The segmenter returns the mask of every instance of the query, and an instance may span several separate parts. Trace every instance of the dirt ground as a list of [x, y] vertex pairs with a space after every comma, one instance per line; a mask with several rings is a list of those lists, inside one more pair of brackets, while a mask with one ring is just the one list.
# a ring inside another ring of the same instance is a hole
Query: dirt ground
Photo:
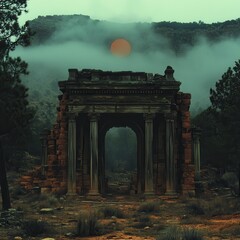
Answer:
[[[218, 213], [217, 216], [209, 215], [208, 212], [202, 213], [195, 207], [200, 204], [198, 199], [185, 197], [171, 198], [152, 197], [145, 199], [139, 196], [111, 197], [92, 199], [85, 198], [80, 196], [70, 197], [65, 196], [39, 195], [35, 193], [30, 193], [14, 197], [12, 203], [12, 207], [22, 212], [23, 214], [21, 221], [31, 219], [35, 219], [48, 222], [54, 230], [54, 233], [44, 233], [39, 236], [33, 237], [21, 235], [20, 227], [14, 226], [0, 226], [0, 240], [13, 239], [17, 236], [21, 236], [23, 240], [28, 239], [43, 239], [49, 237], [53, 238], [57, 240], [74, 239], [90, 240], [91, 239], [101, 240], [106, 239], [131, 239], [135, 240], [152, 239], [165, 239], [167, 230], [176, 225], [182, 229], [196, 229], [200, 231], [205, 239], [217, 240], [224, 239], [240, 239], [240, 214], [239, 209], [232, 210], [231, 214]], [[97, 211], [107, 207], [111, 207], [119, 209], [125, 215], [122, 219], [115, 216], [106, 218], [100, 217], [98, 221], [101, 225], [111, 231], [101, 236], [85, 237], [76, 237], [75, 234], [77, 227], [77, 223], [83, 211]], [[147, 202], [159, 206], [156, 212], [139, 211], [139, 207]], [[230, 207], [232, 201], [239, 201], [239, 199], [226, 199], [222, 198], [214, 207], [222, 208], [221, 204], [226, 205]], [[51, 208], [49, 213], [44, 214], [39, 211], [46, 207]], [[214, 200], [204, 200], [205, 202]]]

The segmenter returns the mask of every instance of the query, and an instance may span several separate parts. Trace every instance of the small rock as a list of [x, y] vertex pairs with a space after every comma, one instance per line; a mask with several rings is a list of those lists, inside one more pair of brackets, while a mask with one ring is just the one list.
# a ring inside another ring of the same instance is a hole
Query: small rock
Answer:
[[41, 214], [52, 214], [54, 211], [54, 209], [50, 208], [42, 208], [40, 211]]
[[116, 216], [112, 216], [111, 219], [117, 219], [117, 217]]
[[63, 210], [65, 208], [61, 207], [58, 207], [54, 209], [58, 210]]
[[187, 219], [188, 218], [187, 215], [183, 215], [182, 218], [183, 219]]
[[13, 240], [23, 240], [23, 238], [19, 236], [17, 236], [13, 238], [15, 239]]
[[43, 238], [45, 239], [41, 239], [44, 240], [56, 240], [53, 238]]
[[8, 209], [9, 212], [16, 212], [17, 210], [13, 208]]
[[151, 227], [147, 226], [143, 228], [146, 230], [150, 228]]
[[68, 237], [73, 237], [75, 235], [73, 233], [69, 232], [70, 233], [66, 233], [65, 236]]

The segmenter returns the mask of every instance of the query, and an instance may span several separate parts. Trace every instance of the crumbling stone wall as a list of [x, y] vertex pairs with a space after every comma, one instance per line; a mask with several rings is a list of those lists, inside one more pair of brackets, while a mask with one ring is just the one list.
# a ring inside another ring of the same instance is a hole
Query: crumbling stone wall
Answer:
[[66, 115], [68, 98], [67, 94], [59, 95], [59, 104], [57, 116], [56, 124], [53, 125], [53, 130], [45, 132], [44, 136], [42, 136], [42, 141], [46, 141], [47, 147], [47, 157], [45, 166], [38, 167], [29, 172], [28, 176], [22, 176], [20, 182], [21, 186], [29, 190], [37, 186], [41, 188], [41, 192], [60, 192], [64, 193], [67, 189], [67, 171], [66, 173], [67, 165], [67, 127], [68, 127]]
[[195, 183], [194, 179], [195, 175], [194, 165], [192, 161], [192, 135], [191, 131], [190, 114], [189, 107], [190, 109], [191, 98], [191, 94], [185, 93], [183, 93], [179, 92], [177, 98], [178, 111], [179, 119], [179, 129], [181, 133], [179, 157], [180, 161], [178, 165], [180, 167], [181, 175], [180, 173], [181, 179], [180, 178], [181, 184], [181, 191], [183, 194], [194, 193], [195, 189]]

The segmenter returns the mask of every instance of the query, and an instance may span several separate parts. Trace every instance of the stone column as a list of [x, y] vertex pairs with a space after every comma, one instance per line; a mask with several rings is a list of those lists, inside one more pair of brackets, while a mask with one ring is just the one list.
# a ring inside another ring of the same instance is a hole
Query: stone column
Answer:
[[68, 116], [68, 190], [67, 195], [76, 195], [76, 116], [73, 114], [72, 114]]
[[192, 128], [193, 144], [193, 158], [195, 169], [195, 178], [196, 180], [200, 180], [200, 142], [201, 130], [198, 128]]
[[98, 180], [98, 119], [99, 115], [97, 114], [91, 114], [89, 115], [90, 117], [90, 188], [89, 195], [99, 195]]
[[40, 137], [42, 147], [41, 158], [42, 175], [45, 176], [46, 174], [47, 161], [48, 157], [48, 153], [47, 148], [48, 148], [47, 143], [47, 139], [49, 132], [49, 130], [45, 129], [42, 133]]
[[175, 151], [174, 147], [175, 143], [175, 127], [174, 120], [173, 116], [169, 115], [170, 116], [166, 116], [166, 194], [171, 195], [177, 194], [176, 193], [176, 185], [175, 180], [176, 182], [176, 175], [175, 177], [176, 172], [175, 167]]
[[145, 121], [145, 189], [144, 194], [149, 195], [154, 194], [153, 183], [153, 114], [146, 114], [144, 115]]

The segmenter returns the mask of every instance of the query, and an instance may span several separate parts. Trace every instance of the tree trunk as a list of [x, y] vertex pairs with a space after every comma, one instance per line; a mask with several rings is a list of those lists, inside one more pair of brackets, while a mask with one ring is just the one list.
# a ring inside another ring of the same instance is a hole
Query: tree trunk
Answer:
[[9, 210], [7, 209], [11, 208], [10, 198], [8, 186], [6, 171], [5, 160], [3, 154], [3, 150], [1, 140], [0, 141], [0, 183], [2, 198], [2, 209], [5, 210]]
[[238, 177], [239, 179], [238, 178], [239, 182], [238, 193], [239, 198], [240, 196], [240, 162], [239, 160], [238, 173], [239, 176]]

